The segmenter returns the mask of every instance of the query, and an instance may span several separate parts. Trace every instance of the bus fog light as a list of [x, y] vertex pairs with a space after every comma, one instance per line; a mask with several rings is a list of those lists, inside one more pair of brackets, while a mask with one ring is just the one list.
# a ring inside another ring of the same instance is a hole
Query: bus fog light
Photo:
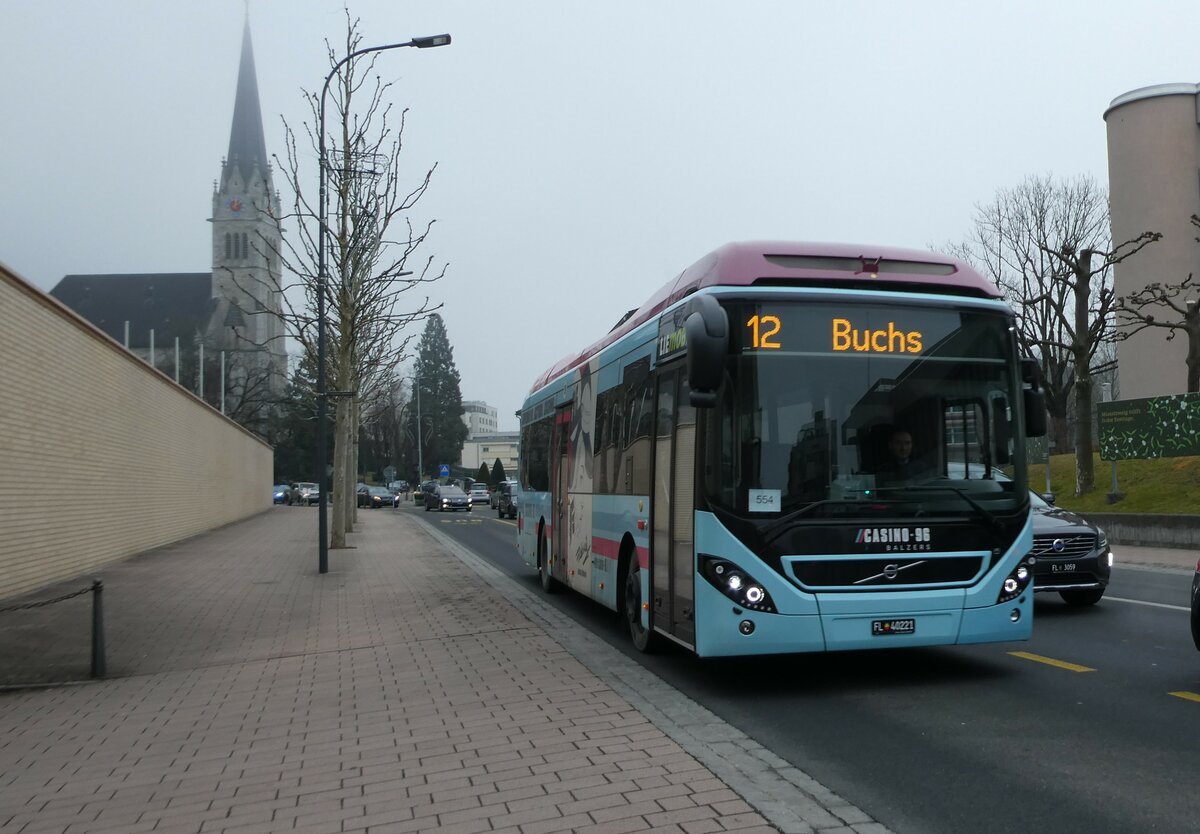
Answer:
[[739, 624], [739, 631], [744, 635], [749, 635], [753, 633], [755, 629], [755, 625], [752, 620], [742, 620]]
[[1013, 608], [1010, 614], [1010, 620], [1014, 623], [1018, 622], [1021, 618], [1021, 613], [1020, 609]]
[[762, 588], [756, 585], [753, 585], [745, 590], [745, 597], [747, 601], [752, 604], [757, 604], [761, 602], [764, 596], [764, 592]]

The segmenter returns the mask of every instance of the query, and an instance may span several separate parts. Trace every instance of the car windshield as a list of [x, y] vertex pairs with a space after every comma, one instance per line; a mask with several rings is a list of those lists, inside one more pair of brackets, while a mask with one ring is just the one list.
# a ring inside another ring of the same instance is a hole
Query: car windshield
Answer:
[[1020, 381], [1014, 373], [1016, 350], [1009, 319], [1003, 312], [966, 305], [959, 309], [933, 308], [910, 302], [891, 305], [777, 302], [727, 304], [734, 337], [720, 400], [711, 414], [706, 453], [706, 491], [712, 504], [755, 520], [920, 515], [933, 511], [954, 514], [1007, 513], [1018, 508], [1024, 497], [1024, 449], [1014, 442]]

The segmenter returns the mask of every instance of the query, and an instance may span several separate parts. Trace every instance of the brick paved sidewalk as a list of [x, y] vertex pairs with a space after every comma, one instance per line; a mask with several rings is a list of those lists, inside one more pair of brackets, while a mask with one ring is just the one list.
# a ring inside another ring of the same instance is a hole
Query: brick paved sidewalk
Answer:
[[103, 571], [110, 680], [83, 685], [0, 693], [0, 831], [442, 831], [465, 832], [642, 831], [774, 831], [750, 806], [430, 536], [420, 522], [402, 513], [365, 513], [351, 550], [332, 551], [330, 574], [318, 575], [314, 547], [316, 512], [280, 506], [258, 517], [124, 562]]

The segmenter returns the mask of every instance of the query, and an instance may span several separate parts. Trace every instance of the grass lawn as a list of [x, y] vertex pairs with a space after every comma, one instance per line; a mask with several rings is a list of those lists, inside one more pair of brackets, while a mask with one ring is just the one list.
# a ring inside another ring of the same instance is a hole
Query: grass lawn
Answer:
[[[1117, 503], [1109, 504], [1106, 497], [1112, 488], [1112, 462], [1100, 460], [1098, 453], [1094, 458], [1094, 472], [1095, 490], [1081, 497], [1075, 497], [1075, 458], [1073, 453], [1050, 456], [1051, 485], [1058, 506], [1085, 513], [1094, 512], [1158, 513], [1200, 515], [1200, 457], [1177, 457], [1148, 460], [1124, 460], [1116, 462], [1118, 489], [1125, 497]], [[1045, 490], [1045, 464], [1029, 465], [1029, 485], [1036, 493]]]

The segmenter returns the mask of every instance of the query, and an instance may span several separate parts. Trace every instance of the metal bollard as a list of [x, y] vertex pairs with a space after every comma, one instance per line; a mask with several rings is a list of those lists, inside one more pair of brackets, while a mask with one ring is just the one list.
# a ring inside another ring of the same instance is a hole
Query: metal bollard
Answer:
[[105, 678], [106, 672], [103, 613], [103, 583], [97, 579], [92, 582], [93, 604], [92, 631], [92, 655], [91, 678]]

